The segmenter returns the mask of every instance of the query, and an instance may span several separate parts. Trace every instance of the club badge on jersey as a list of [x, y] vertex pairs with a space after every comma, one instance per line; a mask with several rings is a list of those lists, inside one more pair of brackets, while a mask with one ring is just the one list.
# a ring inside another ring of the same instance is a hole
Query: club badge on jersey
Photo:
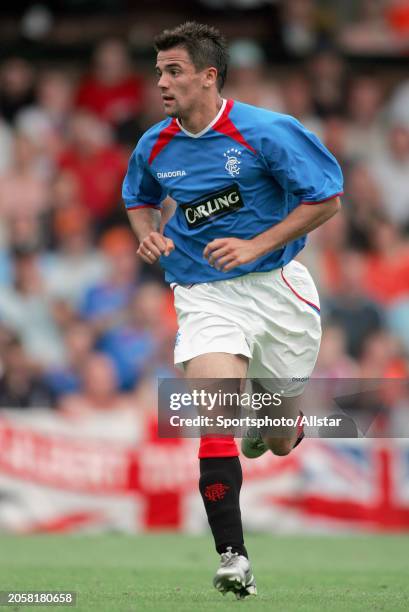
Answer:
[[224, 157], [227, 157], [227, 160], [225, 164], [225, 168], [228, 173], [233, 177], [240, 175], [240, 166], [241, 162], [238, 158], [242, 153], [241, 151], [235, 148], [231, 148], [224, 153]]

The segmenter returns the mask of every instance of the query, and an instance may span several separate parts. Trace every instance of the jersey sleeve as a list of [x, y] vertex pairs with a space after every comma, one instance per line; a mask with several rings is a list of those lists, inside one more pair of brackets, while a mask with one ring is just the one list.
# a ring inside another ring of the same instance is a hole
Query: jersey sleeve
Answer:
[[275, 122], [268, 134], [263, 140], [262, 153], [271, 174], [278, 182], [284, 190], [300, 198], [300, 203], [319, 203], [337, 195], [341, 195], [343, 191], [343, 178], [341, 168], [335, 158], [313, 133], [304, 128], [301, 123], [292, 117], [284, 115]]
[[146, 207], [160, 208], [161, 203], [167, 195], [166, 191], [162, 187], [153, 175], [143, 154], [143, 146], [140, 140], [130, 158], [127, 172], [123, 184], [122, 191], [122, 195], [126, 208], [129, 210]]

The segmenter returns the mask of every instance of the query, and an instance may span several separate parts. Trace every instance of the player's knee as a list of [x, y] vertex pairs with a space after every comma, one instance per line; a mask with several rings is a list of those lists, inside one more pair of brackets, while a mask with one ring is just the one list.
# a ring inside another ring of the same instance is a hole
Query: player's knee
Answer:
[[265, 440], [269, 449], [277, 456], [284, 456], [288, 455], [291, 451], [293, 447], [294, 442], [290, 439], [272, 438], [268, 438], [270, 439]]

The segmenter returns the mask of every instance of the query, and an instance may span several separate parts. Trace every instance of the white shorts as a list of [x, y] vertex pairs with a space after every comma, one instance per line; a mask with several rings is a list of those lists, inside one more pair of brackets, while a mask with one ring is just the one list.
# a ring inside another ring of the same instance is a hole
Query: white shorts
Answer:
[[202, 354], [220, 352], [243, 355], [249, 359], [248, 379], [265, 379], [260, 383], [272, 392], [277, 391], [288, 397], [300, 395], [313, 370], [318, 354], [321, 336], [321, 330], [318, 293], [311, 276], [305, 266], [296, 261], [292, 261], [283, 268], [264, 273], [253, 273], [232, 279], [198, 284], [189, 287], [174, 285], [175, 305], [179, 326], [175, 347], [175, 364], [179, 365]]

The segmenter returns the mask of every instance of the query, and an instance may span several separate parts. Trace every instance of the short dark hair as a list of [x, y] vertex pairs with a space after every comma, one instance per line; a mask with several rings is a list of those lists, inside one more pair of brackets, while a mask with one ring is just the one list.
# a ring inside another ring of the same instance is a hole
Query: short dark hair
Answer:
[[217, 87], [219, 91], [223, 88], [227, 74], [228, 56], [227, 43], [225, 39], [217, 29], [211, 26], [194, 22], [187, 22], [169, 30], [165, 30], [154, 38], [154, 47], [157, 52], [168, 50], [172, 48], [180, 46], [186, 49], [193, 64], [197, 70], [202, 70], [209, 66], [217, 68]]

